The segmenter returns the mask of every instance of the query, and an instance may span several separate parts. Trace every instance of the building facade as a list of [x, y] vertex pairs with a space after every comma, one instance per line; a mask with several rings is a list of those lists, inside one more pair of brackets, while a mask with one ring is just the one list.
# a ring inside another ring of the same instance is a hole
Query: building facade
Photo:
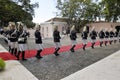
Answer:
[[101, 28], [103, 29], [107, 29], [108, 31], [112, 28], [114, 31], [116, 28], [116, 26], [120, 26], [120, 22], [112, 23], [114, 22], [93, 22], [95, 23], [90, 23], [86, 25], [89, 26], [89, 31], [91, 31], [92, 27], [95, 27], [95, 30], [99, 32]]
[[68, 26], [66, 20], [65, 22], [64, 18], [53, 18], [45, 22], [40, 24], [41, 26], [41, 33], [43, 38], [52, 38], [53, 36], [54, 26], [58, 26], [58, 30], [60, 31], [60, 35], [64, 35], [66, 30]]

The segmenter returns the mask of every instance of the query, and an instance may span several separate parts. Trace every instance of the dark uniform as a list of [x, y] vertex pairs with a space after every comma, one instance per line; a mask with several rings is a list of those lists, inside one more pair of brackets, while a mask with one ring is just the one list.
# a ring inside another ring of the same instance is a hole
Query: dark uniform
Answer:
[[119, 43], [120, 41], [120, 30], [118, 33]]
[[110, 44], [112, 44], [114, 36], [114, 32], [112, 31], [110, 31], [109, 34], [110, 40]]
[[54, 53], [57, 57], [59, 55], [58, 52], [60, 49], [60, 44], [61, 46], [60, 41], [61, 37], [60, 36], [60, 32], [57, 30], [56, 29], [53, 33], [53, 35], [55, 46], [55, 52]]
[[43, 58], [42, 57], [40, 53], [41, 53], [43, 49], [42, 40], [41, 34], [39, 30], [36, 30], [35, 33], [35, 41], [37, 49], [37, 53], [35, 57], [39, 59]]
[[105, 37], [105, 34], [103, 30], [102, 29], [99, 33], [100, 43], [101, 48]]
[[11, 29], [13, 30], [9, 30], [8, 35], [9, 35], [9, 39], [11, 44], [11, 51], [12, 55], [15, 55], [16, 57], [17, 53], [17, 47], [18, 35], [18, 31], [15, 29]]
[[107, 31], [105, 31], [105, 45], [106, 47], [109, 40], [109, 32]]
[[77, 41], [76, 43], [77, 34], [76, 36], [76, 31], [74, 30], [73, 29], [70, 33], [70, 37], [72, 44], [72, 46], [70, 50], [72, 52], [74, 52], [74, 46], [75, 48]]
[[54, 31], [53, 34], [54, 42], [60, 42], [61, 37], [60, 36], [59, 31]]
[[19, 61], [19, 58], [21, 52], [22, 54], [22, 60], [28, 60], [26, 59], [25, 58], [25, 50], [27, 50], [27, 36], [28, 36], [26, 31], [22, 30], [20, 31], [18, 31], [18, 37], [19, 35], [18, 41], [18, 45], [19, 49], [17, 57]]
[[116, 30], [114, 33], [114, 42], [115, 44], [118, 38], [118, 32]]
[[90, 35], [92, 42], [90, 43], [92, 43], [91, 47], [94, 48], [95, 42], [97, 36], [97, 32], [94, 30], [92, 31], [91, 31]]
[[87, 44], [88, 31], [87, 33], [87, 31], [83, 31], [81, 36], [83, 41], [83, 49], [84, 51]]

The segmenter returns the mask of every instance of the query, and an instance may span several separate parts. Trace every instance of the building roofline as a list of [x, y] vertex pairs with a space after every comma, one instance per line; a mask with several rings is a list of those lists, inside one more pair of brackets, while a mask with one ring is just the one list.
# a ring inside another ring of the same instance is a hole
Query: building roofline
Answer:
[[56, 17], [52, 18], [44, 22], [46, 22], [57, 21], [65, 22], [67, 22], [65, 21], [69, 19], [66, 17]]

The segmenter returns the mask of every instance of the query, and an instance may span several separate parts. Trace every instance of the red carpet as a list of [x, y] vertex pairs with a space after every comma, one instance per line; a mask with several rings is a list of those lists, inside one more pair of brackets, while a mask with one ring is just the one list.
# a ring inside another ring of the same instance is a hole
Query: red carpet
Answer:
[[0, 58], [2, 58], [4, 60], [16, 60], [17, 58], [9, 53], [10, 52], [0, 52]]
[[[4, 59], [5, 60], [16, 60], [16, 57], [12, 55], [8, 52], [1, 52], [0, 54], [0, 58]], [[42, 51], [41, 55], [43, 56], [53, 54], [54, 50], [54, 47], [50, 47], [52, 48], [46, 48]], [[25, 57], [28, 58], [34, 57], [35, 56], [37, 51], [35, 50], [30, 50], [26, 51]], [[71, 47], [71, 45], [67, 45], [69, 46], [62, 46], [60, 50], [59, 49], [60, 54], [61, 52], [65, 52], [69, 51], [69, 50]], [[75, 50], [81, 49], [82, 48], [82, 44], [77, 44], [75, 48]], [[91, 45], [90, 41], [87, 45], [87, 47], [90, 47]], [[96, 42], [95, 46], [99, 45], [99, 42]]]

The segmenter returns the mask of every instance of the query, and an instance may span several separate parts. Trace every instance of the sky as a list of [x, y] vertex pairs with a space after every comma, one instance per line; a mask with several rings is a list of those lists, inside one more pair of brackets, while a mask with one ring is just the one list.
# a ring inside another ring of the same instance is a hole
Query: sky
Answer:
[[33, 2], [31, 3], [38, 2], [39, 4], [39, 8], [36, 8], [35, 11], [35, 17], [33, 17], [33, 22], [37, 23], [41, 23], [46, 21], [56, 16], [55, 12], [58, 10], [54, 7], [56, 7], [56, 1], [58, 0], [30, 0]]

